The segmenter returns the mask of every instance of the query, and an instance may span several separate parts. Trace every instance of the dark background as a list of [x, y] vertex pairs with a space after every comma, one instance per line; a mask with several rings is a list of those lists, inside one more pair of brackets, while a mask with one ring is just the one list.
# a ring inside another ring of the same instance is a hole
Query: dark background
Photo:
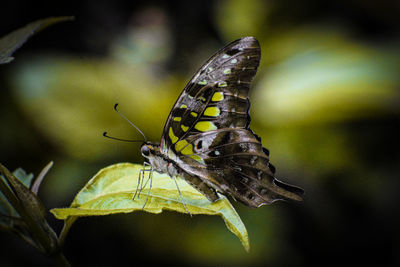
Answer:
[[[65, 255], [74, 266], [142, 265], [165, 264], [184, 265], [323, 266], [396, 266], [400, 265], [399, 242], [399, 170], [399, 53], [400, 5], [398, 1], [231, 1], [54, 1], [46, 4], [30, 1], [13, 1], [2, 4], [0, 37], [37, 19], [53, 16], [74, 15], [76, 20], [51, 26], [32, 38], [14, 54], [16, 60], [0, 67], [0, 162], [11, 170], [21, 167], [37, 175], [49, 161], [54, 160], [54, 166], [45, 181], [39, 195], [47, 208], [68, 206], [76, 193], [99, 169], [117, 162], [142, 162], [137, 145], [113, 142], [100, 137], [103, 130], [110, 130], [115, 136], [135, 138], [136, 132], [113, 113], [112, 106], [117, 100], [130, 119], [139, 125], [151, 140], [158, 141], [169, 110], [187, 81], [200, 65], [220, 47], [242, 36], [252, 35], [258, 38], [262, 47], [262, 61], [252, 90], [252, 127], [271, 151], [271, 160], [277, 168], [277, 176], [306, 190], [306, 200], [301, 204], [279, 202], [253, 210], [234, 202], [248, 230], [252, 249], [248, 255], [237, 240], [225, 227], [220, 218], [207, 216], [189, 216], [170, 212], [154, 215], [141, 213], [80, 219], [72, 228], [65, 245]], [[11, 233], [1, 232], [0, 237], [0, 266], [49, 265], [53, 263]], [[49, 221], [59, 233], [62, 224], [49, 213]]]

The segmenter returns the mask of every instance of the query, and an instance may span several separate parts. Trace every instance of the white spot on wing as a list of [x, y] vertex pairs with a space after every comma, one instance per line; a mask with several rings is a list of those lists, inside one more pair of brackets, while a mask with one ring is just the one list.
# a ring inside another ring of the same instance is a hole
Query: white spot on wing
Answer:
[[264, 195], [267, 193], [267, 189], [263, 188], [262, 188], [260, 192], [263, 196]]

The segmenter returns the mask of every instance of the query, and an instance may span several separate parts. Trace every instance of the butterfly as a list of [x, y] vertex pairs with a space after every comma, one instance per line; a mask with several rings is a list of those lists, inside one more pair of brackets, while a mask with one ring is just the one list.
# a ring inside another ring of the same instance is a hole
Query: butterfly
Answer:
[[258, 207], [279, 200], [287, 200], [302, 201], [303, 189], [281, 182], [275, 178], [275, 168], [269, 161], [269, 151], [261, 145], [261, 139], [249, 128], [250, 120], [249, 112], [250, 102], [248, 96], [251, 82], [256, 73], [260, 62], [261, 52], [258, 41], [253, 37], [244, 37], [227, 45], [214, 54], [196, 73], [186, 86], [174, 105], [165, 124], [160, 143], [144, 142], [141, 147], [141, 152], [151, 166], [152, 170], [174, 177], [178, 176], [182, 178], [212, 202], [219, 199], [217, 192], [228, 195], [250, 207]]

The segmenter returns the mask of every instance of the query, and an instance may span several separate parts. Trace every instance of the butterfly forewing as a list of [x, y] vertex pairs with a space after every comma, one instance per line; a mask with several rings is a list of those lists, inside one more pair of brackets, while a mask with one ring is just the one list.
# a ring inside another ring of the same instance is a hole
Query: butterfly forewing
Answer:
[[260, 48], [257, 40], [252, 37], [246, 37], [233, 42], [220, 50], [206, 62], [188, 83], [172, 109], [164, 129], [161, 144], [161, 151], [167, 154], [170, 149], [177, 153], [176, 143], [190, 135], [223, 128], [247, 128], [249, 121], [248, 111], [249, 107], [248, 92], [250, 87], [250, 83], [256, 73], [260, 58]]

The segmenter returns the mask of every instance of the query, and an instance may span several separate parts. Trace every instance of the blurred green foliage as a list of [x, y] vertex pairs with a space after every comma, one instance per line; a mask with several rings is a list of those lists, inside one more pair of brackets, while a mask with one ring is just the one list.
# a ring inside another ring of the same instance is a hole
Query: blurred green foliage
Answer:
[[[132, 136], [132, 130], [118, 116], [113, 110], [114, 103], [119, 102], [121, 108], [128, 118], [133, 121], [145, 132], [151, 137], [150, 133], [155, 130], [161, 131], [164, 119], [163, 115], [169, 112], [168, 101], [173, 102], [174, 96], [164, 88], [178, 88], [182, 86], [173, 77], [166, 77], [162, 80], [158, 80], [147, 70], [111, 60], [92, 59], [84, 60], [54, 57], [29, 62], [16, 72], [14, 78], [17, 88], [15, 92], [19, 103], [26, 113], [30, 114], [38, 127], [44, 130], [44, 134], [64, 151], [73, 156], [91, 161], [101, 158], [110, 158], [116, 154], [127, 154], [132, 147], [124, 145], [115, 150], [115, 144], [104, 138], [101, 134], [106, 130], [111, 129], [113, 133], [124, 136]], [[158, 109], [154, 109], [145, 116], [139, 116], [146, 113], [150, 106], [156, 104]], [[167, 100], [162, 103], [155, 102], [155, 100]], [[138, 135], [132, 139], [140, 139], [141, 135]], [[53, 125], [57, 127], [47, 127]]]
[[[128, 161], [140, 163], [142, 159], [136, 145], [113, 142], [101, 136], [104, 131], [121, 138], [141, 139], [140, 135], [113, 111], [113, 104], [118, 102], [123, 113], [144, 131], [150, 140], [159, 140], [164, 123], [173, 104], [186, 83], [196, 70], [192, 68], [179, 72], [170, 65], [200, 66], [214, 51], [236, 38], [252, 35], [259, 39], [262, 49], [262, 61], [251, 91], [251, 127], [262, 139], [263, 143], [271, 152], [271, 161], [277, 168], [277, 177], [301, 186], [306, 190], [306, 201], [301, 207], [280, 203], [254, 210], [235, 204], [248, 230], [252, 246], [251, 252], [246, 254], [235, 239], [217, 218], [196, 216], [192, 219], [170, 213], [155, 216], [138, 214], [101, 220], [111, 226], [118, 225], [120, 238], [139, 255], [143, 250], [173, 261], [178, 254], [182, 263], [240, 265], [313, 265], [321, 255], [336, 262], [348, 255], [358, 260], [364, 255], [381, 247], [382, 258], [393, 264], [391, 255], [397, 251], [393, 241], [381, 240], [391, 235], [398, 220], [392, 219], [396, 211], [398, 180], [398, 131], [399, 111], [398, 107], [400, 82], [399, 69], [400, 56], [397, 36], [388, 38], [359, 37], [351, 22], [313, 13], [323, 8], [312, 1], [306, 1], [302, 9], [288, 1], [246, 1], [228, 0], [219, 2], [211, 8], [213, 26], [221, 39], [219, 43], [211, 36], [203, 37], [193, 28], [194, 36], [184, 36], [185, 41], [192, 38], [210, 51], [209, 55], [190, 47], [182, 48], [178, 46], [174, 24], [169, 23], [168, 13], [161, 7], [135, 10], [135, 19], [109, 46], [108, 54], [100, 56], [78, 56], [65, 53], [46, 53], [27, 56], [12, 66], [7, 79], [10, 101], [3, 101], [13, 109], [3, 111], [2, 126], [3, 151], [36, 162], [56, 161], [42, 190], [51, 207], [65, 206], [94, 171], [115, 162]], [[381, 19], [393, 13], [388, 6], [373, 7], [366, 3], [352, 1], [353, 10]], [[79, 227], [101, 239], [96, 230], [82, 222], [73, 229], [79, 233]], [[27, 148], [38, 151], [37, 159], [25, 156]], [[336, 3], [337, 9], [350, 7], [343, 3]], [[380, 229], [380, 235], [369, 228], [377, 225]], [[103, 247], [111, 249], [112, 245], [104, 240]], [[18, 123], [21, 117], [28, 126]], [[392, 16], [393, 25], [400, 25]], [[188, 52], [180, 53], [178, 47]]]
[[39, 20], [32, 22], [27, 25], [12, 32], [0, 38], [0, 64], [10, 63], [14, 58], [12, 56], [13, 53], [26, 42], [29, 37], [36, 33], [53, 24], [73, 19], [73, 17], [54, 17], [52, 18], [48, 18]]

